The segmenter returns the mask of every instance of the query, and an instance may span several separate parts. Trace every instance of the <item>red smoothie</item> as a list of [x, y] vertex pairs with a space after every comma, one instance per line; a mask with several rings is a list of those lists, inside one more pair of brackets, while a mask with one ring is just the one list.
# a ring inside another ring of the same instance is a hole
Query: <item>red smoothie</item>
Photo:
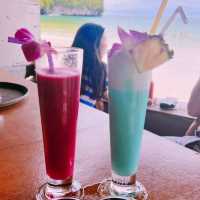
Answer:
[[75, 154], [76, 132], [78, 112], [79, 105], [80, 91], [80, 74], [78, 70], [65, 67], [66, 68], [56, 68], [55, 73], [49, 73], [48, 69], [41, 69], [37, 70], [37, 77], [39, 98], [41, 118], [43, 135], [44, 147], [45, 154], [46, 170], [49, 177], [56, 180], [64, 180], [72, 178], [73, 174]]

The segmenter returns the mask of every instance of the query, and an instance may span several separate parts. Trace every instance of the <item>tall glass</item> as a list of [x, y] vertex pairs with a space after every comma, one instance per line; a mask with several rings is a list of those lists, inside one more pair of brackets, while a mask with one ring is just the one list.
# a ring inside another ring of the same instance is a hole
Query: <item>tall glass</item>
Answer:
[[37, 200], [45, 200], [61, 198], [69, 196], [79, 196], [80, 184], [73, 180], [74, 166], [75, 154], [77, 121], [80, 95], [80, 81], [83, 53], [81, 49], [71, 48], [57, 49], [57, 54], [53, 54], [54, 72], [49, 72], [47, 59], [45, 56], [36, 62], [37, 68], [37, 79], [40, 109], [42, 127], [45, 158], [46, 170], [48, 178], [47, 183], [42, 186], [36, 196]]
[[136, 175], [138, 168], [143, 131], [148, 99], [149, 84], [151, 77], [151, 72], [140, 73], [138, 72], [135, 64], [130, 58], [127, 51], [121, 51], [109, 59], [109, 106], [110, 128], [111, 159], [112, 169], [112, 179], [100, 187], [100, 192], [107, 193], [111, 195], [125, 197], [132, 199], [147, 199], [147, 194], [145, 189], [140, 183], [136, 181]]

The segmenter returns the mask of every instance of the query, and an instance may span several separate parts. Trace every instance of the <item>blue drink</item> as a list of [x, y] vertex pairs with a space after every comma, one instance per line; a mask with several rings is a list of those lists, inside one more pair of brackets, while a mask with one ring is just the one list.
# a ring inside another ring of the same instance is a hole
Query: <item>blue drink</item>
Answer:
[[127, 51], [122, 51], [113, 56], [109, 60], [109, 105], [110, 127], [111, 158], [112, 164], [112, 176], [111, 189], [115, 194], [120, 195], [135, 195], [136, 191], [134, 185], [138, 185], [136, 182], [136, 174], [138, 167], [140, 155], [141, 144], [145, 118], [147, 105], [148, 96], [149, 84], [151, 77], [151, 72], [138, 73], [136, 65], [130, 57]]
[[157, 67], [173, 57], [173, 51], [170, 51], [162, 36], [150, 35], [140, 32], [132, 30], [128, 32], [119, 27], [118, 32], [121, 42], [113, 44], [108, 56], [109, 84], [109, 106], [110, 128], [110, 137], [112, 169], [112, 180], [102, 184], [99, 190], [101, 194], [121, 197], [122, 196], [132, 200], [148, 200], [148, 194], [144, 186], [136, 180], [136, 175], [140, 158], [140, 154], [145, 117], [146, 113], [149, 90], [149, 85], [151, 78], [151, 69]]
[[123, 90], [124, 91], [111, 89], [110, 92], [110, 126], [111, 150], [112, 168], [113, 172], [121, 176], [130, 176], [136, 174], [137, 169], [138, 167], [142, 135], [143, 130], [146, 111], [148, 95], [148, 90], [140, 91], [135, 91], [127, 88]]

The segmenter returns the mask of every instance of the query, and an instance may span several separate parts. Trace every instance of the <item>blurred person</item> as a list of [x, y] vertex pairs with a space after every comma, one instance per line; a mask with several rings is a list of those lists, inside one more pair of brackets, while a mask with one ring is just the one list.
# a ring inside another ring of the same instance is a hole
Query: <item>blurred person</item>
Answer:
[[105, 33], [105, 28], [100, 25], [92, 23], [86, 23], [80, 27], [76, 34], [73, 42], [71, 47], [76, 47], [84, 49], [83, 64], [82, 74], [81, 87], [81, 102], [82, 102], [90, 106], [95, 107], [100, 110], [104, 111], [106, 110], [105, 105], [107, 105], [108, 92], [107, 87], [107, 72], [106, 65], [103, 61], [103, 57], [104, 57], [107, 51], [107, 43]]

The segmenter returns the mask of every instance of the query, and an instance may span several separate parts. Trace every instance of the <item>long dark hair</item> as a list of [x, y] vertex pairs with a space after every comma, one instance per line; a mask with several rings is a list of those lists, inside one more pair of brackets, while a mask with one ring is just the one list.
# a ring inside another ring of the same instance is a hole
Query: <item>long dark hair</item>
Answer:
[[[78, 47], [83, 49], [84, 51], [83, 65], [82, 76], [83, 77], [87, 76], [91, 81], [92, 82], [91, 87], [93, 91], [93, 93], [92, 98], [96, 99], [103, 94], [99, 94], [99, 93], [102, 89], [102, 79], [106, 72], [105, 65], [101, 60], [100, 57], [100, 51], [99, 49], [102, 36], [104, 32], [104, 28], [102, 26], [95, 24], [91, 23], [87, 23], [82, 26], [79, 29], [76, 34], [75, 38], [73, 42], [72, 47]], [[82, 95], [84, 92], [84, 86], [82, 83], [81, 91]]]

